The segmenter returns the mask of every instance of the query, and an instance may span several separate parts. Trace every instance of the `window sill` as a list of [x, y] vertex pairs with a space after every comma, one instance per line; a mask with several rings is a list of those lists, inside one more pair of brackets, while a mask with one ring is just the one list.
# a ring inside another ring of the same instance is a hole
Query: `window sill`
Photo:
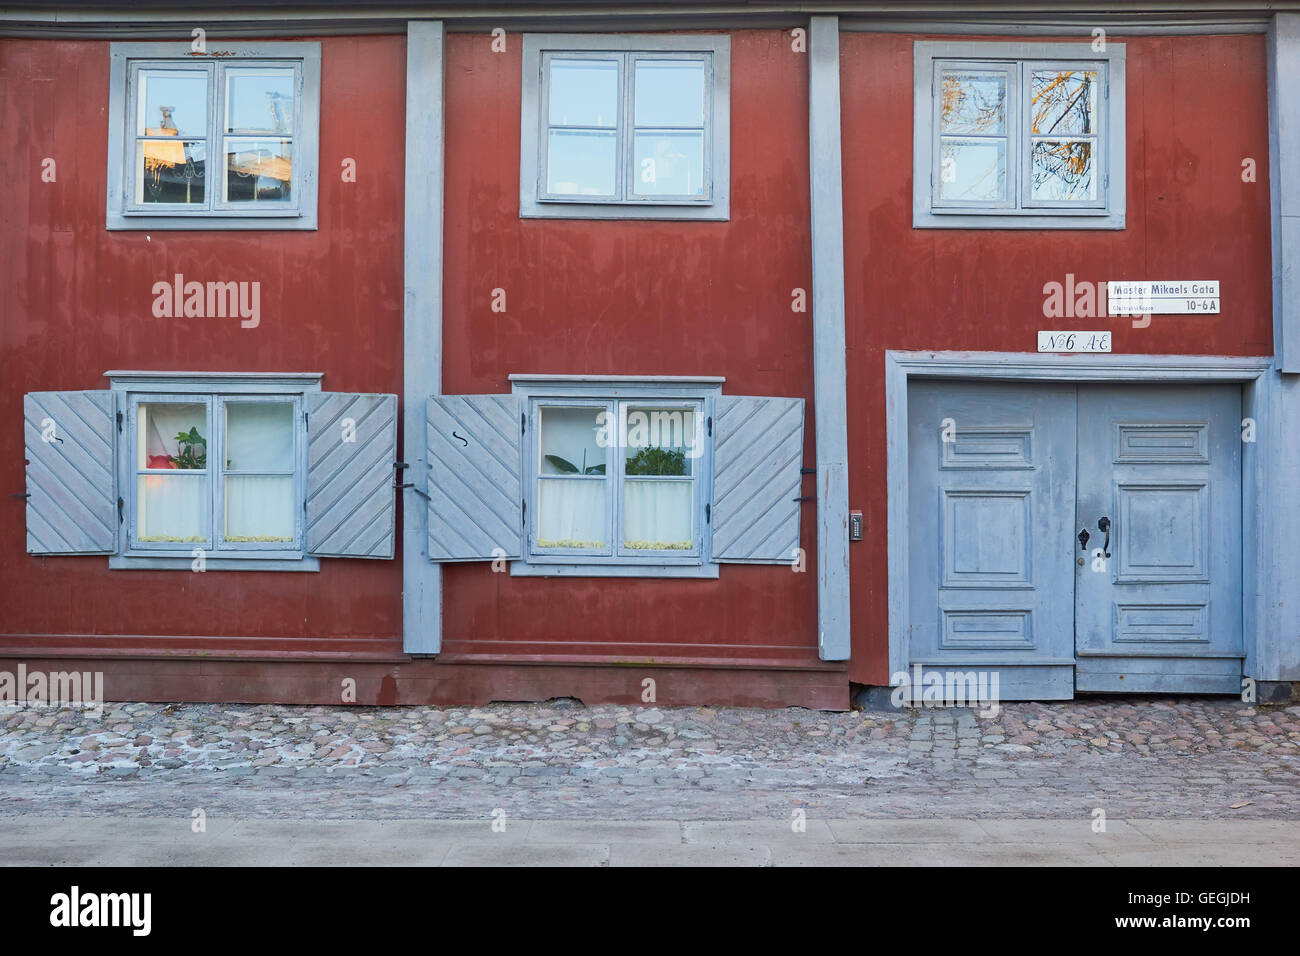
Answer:
[[1108, 213], [1103, 211], [1065, 214], [1012, 214], [1003, 212], [991, 213], [940, 213], [916, 210], [914, 214], [913, 229], [1009, 229], [1102, 230], [1125, 230], [1125, 215], [1122, 211]]
[[[204, 558], [205, 571], [232, 571], [315, 572], [320, 571], [320, 559], [312, 556], [296, 558], [214, 557], [210, 551]], [[126, 570], [165, 570], [192, 571], [193, 557], [187, 553], [176, 556], [138, 555], [109, 555], [109, 569]]]
[[680, 565], [652, 564], [617, 564], [613, 563], [593, 564], [531, 563], [519, 560], [511, 561], [510, 570], [511, 576], [568, 577], [674, 578], [715, 579], [719, 576], [719, 565], [715, 563]]
[[695, 203], [607, 202], [570, 202], [521, 198], [520, 219], [537, 218], [596, 220], [729, 221], [729, 202], [721, 195], [710, 204]]
[[176, 230], [199, 231], [250, 230], [300, 230], [315, 231], [317, 227], [316, 213], [229, 216], [225, 215], [144, 215], [133, 213], [108, 212], [106, 220], [106, 228], [111, 231], [132, 230]]

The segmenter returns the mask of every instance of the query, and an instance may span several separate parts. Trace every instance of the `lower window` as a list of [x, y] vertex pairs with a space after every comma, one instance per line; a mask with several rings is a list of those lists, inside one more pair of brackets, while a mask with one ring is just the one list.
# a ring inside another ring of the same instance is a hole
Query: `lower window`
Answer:
[[224, 557], [246, 554], [250, 556], [301, 557], [303, 549], [303, 419], [300, 395], [190, 395], [132, 395], [128, 404], [130, 461], [133, 473], [129, 488], [129, 543], [132, 554], [186, 552], [199, 548]]

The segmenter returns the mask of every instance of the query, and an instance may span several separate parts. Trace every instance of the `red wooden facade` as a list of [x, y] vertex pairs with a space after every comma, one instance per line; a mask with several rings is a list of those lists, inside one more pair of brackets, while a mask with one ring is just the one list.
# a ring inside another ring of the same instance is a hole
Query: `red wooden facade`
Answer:
[[[657, 677], [659, 702], [846, 706], [851, 682], [888, 683], [884, 350], [1032, 351], [1047, 281], [1204, 275], [1222, 279], [1223, 313], [1138, 329], [1109, 318], [1117, 352], [1270, 356], [1272, 349], [1266, 50], [1263, 35], [1110, 37], [1127, 45], [1128, 227], [1122, 231], [980, 231], [912, 229], [912, 46], [919, 34], [847, 32], [840, 36], [850, 505], [866, 514], [867, 540], [851, 545], [852, 656], [847, 663], [818, 660], [816, 560], [803, 575], [775, 567], [725, 566], [716, 580], [513, 577], [477, 563], [444, 569], [443, 654], [431, 661], [402, 654], [402, 560], [329, 560], [314, 574], [110, 570], [104, 558], [28, 556], [21, 500], [0, 508], [0, 656], [104, 670], [114, 698], [336, 702], [339, 679], [357, 678], [359, 703], [471, 702], [571, 695], [588, 700], [639, 701], [643, 677]], [[22, 400], [26, 391], [103, 387], [106, 369], [322, 372], [328, 389], [401, 393], [403, 353], [403, 145], [406, 125], [404, 36], [322, 36], [319, 230], [307, 232], [107, 232], [104, 223], [109, 41], [0, 38], [0, 179], [6, 182], [0, 248], [0, 481], [8, 493], [24, 488]], [[517, 32], [500, 54], [486, 31], [447, 34], [443, 389], [447, 394], [507, 392], [510, 373], [722, 375], [735, 395], [790, 395], [808, 400], [805, 462], [815, 461], [811, 314], [791, 310], [791, 290], [811, 286], [808, 58], [792, 51], [790, 28], [731, 29], [731, 213], [729, 222], [539, 221], [519, 218], [521, 62]], [[262, 283], [262, 321], [252, 330], [233, 319], [154, 318], [152, 284], [178, 272], [198, 281], [236, 277]], [[804, 504], [802, 541], [816, 542], [814, 503]], [[1242, 182], [1242, 159], [1258, 160], [1258, 182]], [[56, 159], [56, 182], [41, 181], [44, 158]], [[343, 160], [356, 160], [356, 182], [339, 177]], [[506, 311], [491, 309], [496, 289], [505, 290]]]

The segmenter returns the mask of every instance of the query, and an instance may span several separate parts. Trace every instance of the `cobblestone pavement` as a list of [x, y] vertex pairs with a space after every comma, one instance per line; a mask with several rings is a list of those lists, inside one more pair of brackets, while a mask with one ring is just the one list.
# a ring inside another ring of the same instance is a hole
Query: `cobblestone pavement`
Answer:
[[474, 819], [499, 809], [528, 819], [735, 820], [788, 817], [794, 807], [835, 819], [874, 817], [1082, 818], [1101, 807], [1112, 818], [1300, 819], [1300, 706], [1258, 708], [1225, 698], [1131, 698], [1007, 704], [995, 718], [964, 709], [882, 712], [585, 706], [571, 701], [464, 708], [373, 708], [212, 705], [107, 704], [101, 713], [69, 709], [0, 709], [0, 814], [167, 816], [183, 808], [244, 817]]

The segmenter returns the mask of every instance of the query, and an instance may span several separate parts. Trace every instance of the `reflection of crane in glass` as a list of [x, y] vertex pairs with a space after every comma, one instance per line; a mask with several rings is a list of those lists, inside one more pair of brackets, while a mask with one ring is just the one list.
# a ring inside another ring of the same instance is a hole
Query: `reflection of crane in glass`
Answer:
[[[186, 144], [179, 139], [173, 142], [152, 140], [144, 143], [144, 168], [151, 178], [150, 187], [155, 194], [160, 191], [164, 172], [171, 172], [178, 167], [183, 167], [182, 175], [185, 181], [186, 193], [185, 203], [191, 202], [193, 185], [199, 174], [194, 161], [186, 148]], [[161, 121], [158, 127], [145, 129], [146, 136], [160, 136], [179, 137], [179, 131], [173, 119], [175, 106], [160, 106]]]
[[268, 90], [266, 94], [268, 99], [268, 109], [272, 118], [272, 130], [278, 133], [285, 132], [286, 123], [284, 118], [282, 100], [291, 99], [278, 91]]
[[[250, 150], [230, 154], [228, 161], [229, 168], [241, 179], [262, 178], [272, 180], [273, 184], [269, 190], [272, 198], [283, 199], [288, 197], [283, 193], [288, 187], [291, 176], [291, 158], [265, 146], [254, 145]], [[285, 137], [288, 131], [287, 112], [292, 103], [292, 96], [268, 88], [264, 93], [266, 97], [266, 108], [270, 118], [269, 132]], [[263, 198], [263, 189], [256, 182], [250, 198], [254, 201]], [[281, 147], [285, 146], [285, 139], [281, 139]]]

